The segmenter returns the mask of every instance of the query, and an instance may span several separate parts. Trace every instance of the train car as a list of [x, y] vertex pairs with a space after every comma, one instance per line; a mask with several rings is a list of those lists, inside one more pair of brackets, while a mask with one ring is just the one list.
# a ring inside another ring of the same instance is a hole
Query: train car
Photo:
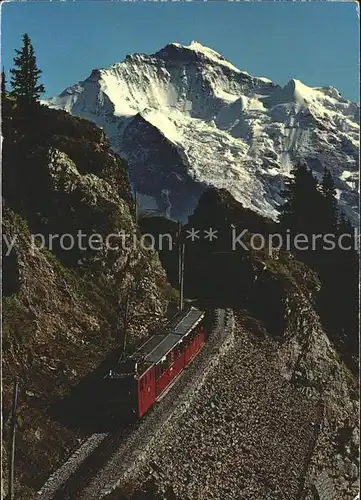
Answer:
[[113, 407], [121, 405], [127, 412], [140, 419], [147, 412], [198, 353], [206, 341], [205, 312], [193, 307], [190, 307], [176, 315], [161, 332], [153, 336], [149, 339], [129, 357], [124, 360], [120, 359], [117, 364], [106, 376], [108, 401]]

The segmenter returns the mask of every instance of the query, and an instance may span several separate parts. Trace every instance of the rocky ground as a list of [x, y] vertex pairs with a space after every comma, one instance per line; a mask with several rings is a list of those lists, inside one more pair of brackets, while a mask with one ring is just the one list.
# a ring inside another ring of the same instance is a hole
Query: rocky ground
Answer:
[[154, 448], [152, 459], [143, 471], [142, 480], [147, 481], [151, 475], [158, 485], [159, 491], [168, 491], [170, 486], [177, 498], [193, 500], [215, 499], [224, 500], [243, 499], [286, 500], [299, 498], [310, 456], [318, 435], [322, 406], [316, 397], [308, 397], [296, 388], [280, 374], [277, 364], [277, 345], [269, 339], [261, 339], [251, 335], [238, 325], [235, 335], [234, 349], [227, 354], [211, 374], [186, 414], [165, 432]]

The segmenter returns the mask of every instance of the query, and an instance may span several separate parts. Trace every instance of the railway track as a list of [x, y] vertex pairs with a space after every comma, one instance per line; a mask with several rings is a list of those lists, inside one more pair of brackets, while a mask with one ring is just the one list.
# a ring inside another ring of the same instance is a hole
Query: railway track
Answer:
[[127, 473], [141, 456], [144, 449], [166, 420], [170, 418], [184, 398], [188, 396], [189, 384], [199, 381], [209, 361], [217, 352], [232, 329], [231, 325], [233, 317], [231, 311], [217, 310], [215, 316], [213, 329], [209, 339], [199, 354], [193, 361], [175, 381], [172, 388], [147, 414], [142, 420], [126, 428], [107, 433], [94, 434], [84, 441], [80, 447], [48, 480], [37, 494], [36, 499], [41, 500], [89, 500], [93, 498], [98, 500], [113, 489], [121, 476]]

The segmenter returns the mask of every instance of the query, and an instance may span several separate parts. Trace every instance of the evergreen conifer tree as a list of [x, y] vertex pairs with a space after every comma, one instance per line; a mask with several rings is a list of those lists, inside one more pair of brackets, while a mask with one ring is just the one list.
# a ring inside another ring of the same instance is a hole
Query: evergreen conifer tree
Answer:
[[293, 177], [289, 179], [283, 192], [285, 203], [281, 206], [279, 219], [282, 232], [289, 231], [292, 237], [300, 233], [305, 233], [311, 241], [313, 235], [324, 235], [330, 233], [335, 235], [335, 249], [324, 247], [322, 239], [318, 239], [315, 245], [307, 251], [299, 251], [295, 248], [292, 249], [297, 258], [305, 262], [318, 273], [321, 283], [321, 289], [317, 302], [317, 307], [327, 331], [342, 349], [343, 354], [354, 363], [354, 358], [358, 350], [358, 309], [359, 255], [355, 247], [354, 230], [351, 224], [342, 212], [338, 217], [336, 191], [332, 176], [329, 171], [325, 169], [320, 187], [310, 171], [306, 166], [300, 166], [293, 171]]
[[21, 49], [16, 51], [16, 56], [14, 59], [15, 68], [10, 70], [12, 77], [11, 79], [12, 93], [17, 99], [19, 106], [24, 106], [29, 107], [37, 104], [41, 95], [45, 90], [44, 86], [38, 83], [41, 72], [37, 65], [34, 49], [29, 36], [25, 33], [22, 38], [23, 40], [23, 45]]
[[3, 67], [1, 75], [1, 95], [3, 99], [6, 95], [6, 77], [5, 72]]
[[343, 212], [341, 212], [339, 217], [337, 227], [339, 235], [344, 234], [351, 234], [353, 233], [353, 229], [352, 225], [348, 219]]
[[355, 355], [358, 351], [359, 345], [358, 340], [359, 294], [359, 254], [357, 248], [355, 237], [355, 231], [352, 225], [345, 215], [341, 213], [338, 221], [337, 230], [339, 244], [336, 250], [333, 267], [329, 272], [333, 279], [334, 299], [332, 306], [337, 313], [335, 319], [335, 324], [339, 326], [340, 336], [345, 344], [348, 353]]
[[323, 232], [335, 232], [337, 225], [338, 220], [336, 190], [334, 182], [331, 174], [329, 170], [325, 167], [321, 187], [321, 192], [323, 196], [322, 205], [322, 218]]
[[320, 227], [318, 206], [320, 202], [320, 194], [317, 187], [317, 182], [312, 173], [305, 165], [301, 165], [292, 170], [293, 176], [286, 182], [286, 186], [282, 194], [285, 199], [285, 203], [280, 208], [280, 212], [279, 221], [284, 232], [288, 230], [293, 234], [301, 233], [310, 234]]

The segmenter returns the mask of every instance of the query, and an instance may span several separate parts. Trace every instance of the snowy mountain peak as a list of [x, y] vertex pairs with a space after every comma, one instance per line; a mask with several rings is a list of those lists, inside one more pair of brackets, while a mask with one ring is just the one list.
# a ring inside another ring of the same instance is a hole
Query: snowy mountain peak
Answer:
[[197, 41], [191, 41], [190, 45], [185, 45], [175, 42], [169, 44], [155, 54], [156, 57], [177, 59], [181, 57], [187, 58], [190, 60], [197, 60], [214, 64], [219, 64], [239, 74], [240, 70], [216, 51], [204, 45]]
[[133, 54], [107, 68], [93, 71], [87, 79], [72, 86], [48, 101], [49, 105], [92, 120], [105, 130], [114, 149], [128, 159], [131, 181], [135, 183], [144, 199], [152, 199], [159, 209], [174, 217], [184, 217], [193, 209], [206, 185], [228, 189], [235, 198], [246, 207], [276, 219], [278, 205], [282, 202], [281, 189], [293, 166], [304, 161], [311, 165], [315, 176], [320, 179], [325, 166], [329, 168], [335, 180], [340, 204], [350, 218], [356, 223], [358, 206], [359, 105], [343, 98], [334, 87], [309, 87], [295, 78], [282, 87], [265, 78], [255, 77], [241, 71], [215, 51], [193, 40], [189, 46], [171, 42], [155, 54]]
[[289, 103], [293, 103], [300, 109], [305, 106], [311, 101], [314, 89], [305, 85], [300, 81], [296, 79], [291, 79], [285, 86], [278, 89], [272, 94], [268, 100], [272, 105], [282, 104]]
[[188, 50], [191, 50], [195, 52], [201, 53], [207, 57], [220, 60], [220, 61], [224, 61], [226, 60], [221, 54], [210, 48], [201, 44], [200, 42], [196, 41], [190, 41], [192, 42], [188, 45], [184, 45], [177, 43], [170, 44], [180, 48]]

